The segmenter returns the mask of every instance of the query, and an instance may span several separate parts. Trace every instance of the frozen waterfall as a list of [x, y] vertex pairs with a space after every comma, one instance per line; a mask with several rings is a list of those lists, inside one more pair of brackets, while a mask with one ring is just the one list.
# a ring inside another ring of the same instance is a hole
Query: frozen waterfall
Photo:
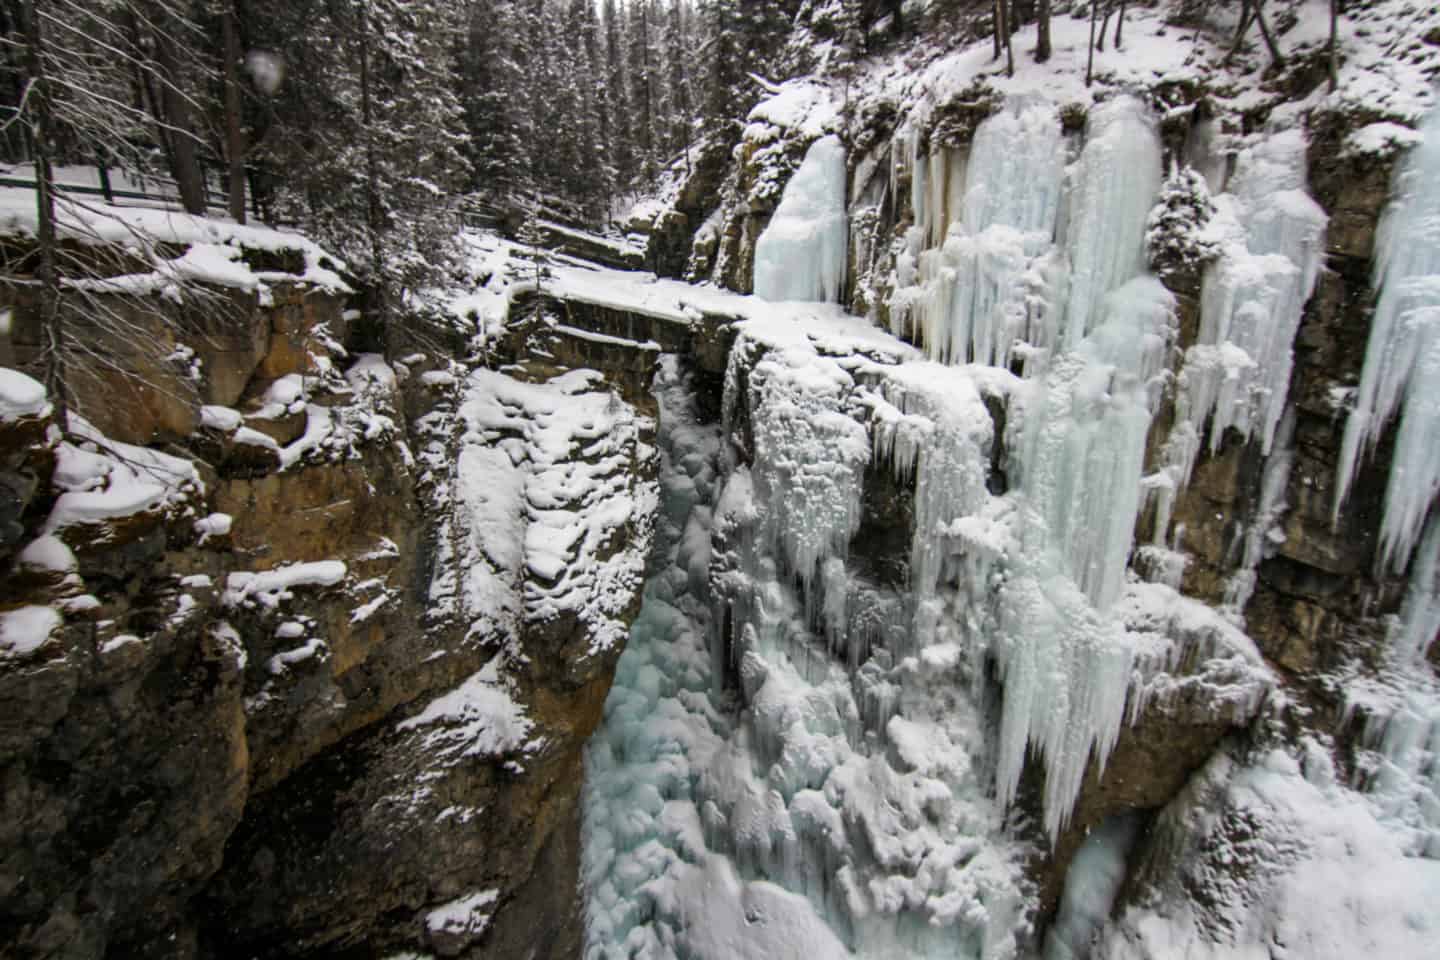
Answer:
[[785, 187], [779, 205], [756, 243], [754, 270], [754, 294], [774, 302], [787, 300], [838, 302], [844, 285], [848, 228], [845, 203], [846, 164], [845, 149], [836, 135], [821, 137], [810, 146], [800, 166]]
[[[1065, 165], [1071, 146], [1054, 103], [1018, 98], [979, 125], [969, 154], [946, 150], [912, 158], [917, 223], [909, 238], [918, 275], [914, 286], [899, 290], [892, 305], [892, 329], [918, 336], [930, 357], [946, 362], [1010, 366], [1014, 355], [1047, 357], [1058, 349], [1073, 350], [1103, 318], [1105, 297], [1143, 270], [1145, 222], [1161, 183], [1161, 148], [1152, 117], [1138, 100], [1124, 96], [1092, 108], [1083, 148], [1074, 164]], [[933, 239], [932, 249], [917, 249]]]
[[[1284, 410], [1293, 363], [1292, 350], [1304, 307], [1313, 291], [1321, 263], [1327, 217], [1306, 191], [1306, 140], [1302, 130], [1290, 129], [1268, 136], [1239, 154], [1229, 191], [1215, 197], [1217, 212], [1210, 230], [1219, 235], [1220, 258], [1206, 270], [1203, 281], [1200, 329], [1197, 342], [1187, 350], [1177, 401], [1182, 418], [1198, 438], [1210, 419], [1210, 450], [1218, 450], [1228, 428], [1260, 441], [1263, 453], [1269, 454]], [[1175, 479], [1181, 486], [1188, 478], [1188, 469]]]
[[1382, 219], [1375, 251], [1375, 285], [1379, 291], [1359, 387], [1346, 427], [1339, 466], [1334, 510], [1337, 516], [1351, 487], [1362, 455], [1376, 446], [1391, 419], [1399, 414], [1394, 457], [1388, 480], [1376, 564], [1399, 572], [1405, 568], [1440, 486], [1440, 393], [1433, 388], [1440, 379], [1440, 110], [1434, 110], [1421, 126], [1423, 141], [1399, 163], [1393, 186], [1393, 198]]
[[[1026, 846], [1006, 824], [1027, 762], [1044, 766], [1043, 828], [1053, 844], [1066, 825], [1091, 762], [1102, 769], [1127, 719], [1167, 694], [1145, 684], [1198, 638], [1251, 679], [1265, 674], [1252, 645], [1215, 614], [1168, 588], [1127, 578], [1149, 434], [1177, 334], [1174, 297], [1144, 270], [1144, 229], [1160, 183], [1161, 151], [1154, 118], [1141, 102], [1124, 96], [1093, 107], [1085, 137], [1064, 134], [1055, 104], [1017, 99], [979, 125], [971, 151], [911, 155], [916, 219], [897, 263], [896, 321], [918, 335], [923, 352], [832, 307], [763, 303], [736, 325], [718, 427], [697, 424], [680, 365], [667, 360], [660, 377], [663, 514], [655, 568], [587, 761], [586, 814], [587, 957], [684, 956], [705, 960], [758, 955], [1003, 958], [1017, 955], [1024, 923]], [[844, 152], [830, 136], [814, 142], [756, 249], [756, 292], [768, 300], [816, 300], [838, 295], [844, 264]], [[1235, 686], [1252, 697], [1265, 682]]]

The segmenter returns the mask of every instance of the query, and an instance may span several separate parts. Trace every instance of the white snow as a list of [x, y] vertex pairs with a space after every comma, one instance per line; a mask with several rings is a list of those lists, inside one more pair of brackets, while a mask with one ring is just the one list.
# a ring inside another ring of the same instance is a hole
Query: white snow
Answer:
[[191, 462], [159, 451], [110, 440], [72, 411], [70, 418], [72, 441], [63, 442], [57, 449], [57, 463], [54, 484], [64, 492], [58, 497], [45, 524], [44, 533], [55, 533], [71, 526], [97, 524], [134, 515], [178, 506], [204, 492], [197, 472]]
[[1433, 906], [1440, 894], [1440, 862], [1407, 854], [1377, 820], [1363, 798], [1339, 785], [1325, 750], [1313, 744], [1303, 752], [1303, 764], [1277, 748], [1242, 766], [1224, 756], [1211, 763], [1188, 790], [1203, 790], [1204, 806], [1195, 812], [1193, 847], [1176, 851], [1176, 881], [1203, 896], [1168, 896], [1130, 907], [1107, 926], [1092, 956], [1114, 960], [1178, 956], [1200, 959], [1294, 957], [1334, 960], [1364, 956], [1417, 960], [1432, 956], [1439, 928]]
[[[59, 237], [90, 245], [113, 244], [134, 249], [146, 244], [183, 244], [188, 250], [174, 261], [158, 260], [155, 274], [122, 278], [163, 285], [174, 279], [195, 279], [251, 290], [275, 280], [295, 280], [340, 293], [351, 292], [337, 271], [344, 270], [344, 264], [303, 235], [255, 225], [244, 225], [167, 210], [110, 205], [94, 198], [74, 199], [61, 193], [56, 195], [56, 218]], [[34, 237], [37, 229], [37, 215], [34, 191], [21, 188], [0, 188], [0, 232]], [[302, 255], [304, 266], [302, 274], [257, 274], [239, 260], [243, 249], [277, 252], [294, 251]]]
[[61, 539], [53, 535], [44, 535], [27, 544], [16, 557], [17, 564], [22, 567], [40, 571], [55, 572], [71, 572], [77, 570], [77, 561], [70, 549]]
[[223, 537], [228, 535], [232, 529], [233, 521], [231, 515], [217, 512], [209, 515], [195, 522], [194, 528], [202, 544], [211, 537]]
[[346, 576], [347, 568], [343, 562], [332, 560], [290, 564], [260, 572], [238, 571], [227, 575], [224, 602], [229, 606], [258, 604], [271, 609], [278, 608], [282, 602], [291, 599], [296, 588], [313, 587], [330, 587], [340, 584]]
[[201, 422], [204, 427], [217, 430], [223, 433], [232, 433], [241, 427], [243, 420], [242, 414], [233, 408], [216, 405], [202, 405], [201, 410]]
[[44, 385], [17, 370], [0, 366], [0, 422], [11, 421], [25, 417], [37, 417], [45, 415], [50, 410]]
[[398, 730], [426, 729], [423, 739], [425, 748], [447, 763], [452, 764], [467, 758], [496, 756], [539, 746], [529, 738], [534, 724], [525, 714], [524, 707], [515, 701], [501, 672], [504, 656], [498, 655], [456, 689], [433, 700], [421, 712], [398, 724]]
[[22, 657], [34, 652], [44, 645], [51, 635], [63, 623], [60, 613], [49, 606], [27, 605], [0, 612], [0, 658]]
[[490, 889], [469, 894], [447, 902], [427, 912], [425, 919], [426, 928], [433, 933], [441, 933], [470, 938], [479, 937], [488, 927], [499, 897], [499, 889]]

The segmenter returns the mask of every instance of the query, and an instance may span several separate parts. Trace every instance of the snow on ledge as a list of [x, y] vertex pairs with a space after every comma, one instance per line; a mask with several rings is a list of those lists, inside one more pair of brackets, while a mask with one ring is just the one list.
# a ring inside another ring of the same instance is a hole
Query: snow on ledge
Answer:
[[50, 409], [44, 386], [32, 378], [14, 369], [0, 367], [0, 422], [17, 420], [21, 418], [45, 416]]
[[512, 698], [500, 673], [503, 655], [499, 655], [454, 690], [435, 699], [420, 713], [401, 722], [396, 729], [405, 731], [428, 727], [436, 728], [424, 737], [425, 747], [447, 763], [455, 763], [465, 758], [498, 756], [518, 750], [538, 747], [538, 743], [529, 739], [534, 724], [525, 714], [524, 708]]

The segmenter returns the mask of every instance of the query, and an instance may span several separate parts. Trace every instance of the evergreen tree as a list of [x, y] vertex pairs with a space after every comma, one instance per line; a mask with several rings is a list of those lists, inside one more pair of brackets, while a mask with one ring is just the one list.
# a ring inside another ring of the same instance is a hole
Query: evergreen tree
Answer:
[[570, 0], [565, 30], [569, 45], [571, 100], [575, 114], [571, 123], [568, 193], [588, 219], [599, 222], [602, 218], [612, 188], [607, 152], [602, 143], [601, 124], [602, 96], [596, 79], [598, 59], [599, 33], [592, 0]]
[[613, 160], [617, 189], [628, 187], [635, 180], [638, 169], [633, 126], [634, 118], [630, 96], [630, 86], [626, 68], [626, 50], [620, 17], [615, 0], [604, 0], [606, 63], [605, 77], [606, 93], [609, 105], [610, 130], [609, 153]]
[[705, 100], [701, 119], [705, 136], [718, 140], [731, 140], [738, 134], [739, 109], [745, 98], [746, 77], [738, 5], [738, 0], [710, 0], [707, 19], [707, 35], [703, 56], [707, 66], [705, 81]]
[[667, 14], [663, 45], [667, 76], [665, 105], [660, 118], [663, 128], [664, 153], [667, 159], [686, 148], [692, 139], [694, 106], [691, 79], [692, 52], [688, 30], [688, 12], [682, 0], [671, 0]]
[[309, 59], [305, 70], [315, 87], [298, 95], [316, 99], [300, 115], [306, 125], [302, 131], [286, 125], [298, 148], [277, 158], [284, 173], [281, 204], [301, 216], [317, 239], [344, 257], [355, 274], [376, 293], [378, 319], [393, 309], [405, 292], [437, 280], [450, 263], [459, 222], [458, 196], [470, 173], [465, 157], [464, 115], [455, 92], [459, 86], [453, 55], [465, 27], [464, 8], [439, 0], [362, 0], [356, 4], [328, 5], [313, 17], [307, 47], [286, 57], [291, 64], [302, 51]]
[[523, 75], [520, 65], [524, 56], [520, 27], [522, 18], [514, 0], [473, 0], [465, 38], [460, 50], [460, 92], [469, 140], [467, 151], [472, 170], [472, 189], [493, 206], [500, 206], [505, 199], [527, 191], [532, 185], [526, 160], [528, 141], [528, 114], [524, 107]]
[[652, 68], [654, 52], [650, 0], [632, 0], [628, 8], [630, 33], [628, 48], [628, 62], [635, 116], [633, 131], [636, 139], [637, 175], [633, 185], [648, 186], [654, 182], [657, 152], [656, 145], [655, 113], [657, 104], [655, 74]]

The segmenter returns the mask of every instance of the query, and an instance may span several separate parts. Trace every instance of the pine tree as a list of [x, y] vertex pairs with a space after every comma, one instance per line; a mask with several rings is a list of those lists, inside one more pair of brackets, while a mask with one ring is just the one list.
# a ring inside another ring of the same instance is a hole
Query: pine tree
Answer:
[[[314, 100], [290, 118], [280, 140], [295, 145], [275, 159], [285, 175], [279, 191], [281, 205], [300, 216], [318, 241], [339, 253], [375, 296], [376, 319], [385, 319], [409, 292], [438, 280], [451, 263], [459, 221], [458, 196], [470, 173], [465, 157], [464, 114], [455, 93], [459, 85], [454, 55], [465, 25], [463, 9], [439, 0], [362, 0], [353, 4], [325, 5], [313, 15], [306, 35], [305, 82], [314, 86], [296, 95]], [[286, 60], [296, 63], [294, 50]]]
[[630, 86], [626, 68], [626, 50], [620, 17], [615, 0], [604, 0], [606, 63], [605, 82], [609, 105], [610, 128], [609, 152], [613, 160], [617, 189], [626, 187], [635, 181], [638, 168], [633, 127], [634, 117], [630, 96]]
[[667, 76], [665, 108], [660, 119], [663, 124], [663, 141], [667, 158], [687, 148], [693, 135], [694, 104], [690, 73], [692, 55], [688, 29], [688, 13], [682, 0], [671, 0], [667, 13], [663, 45]]
[[701, 118], [703, 134], [712, 139], [724, 141], [733, 139], [738, 132], [739, 107], [743, 100], [746, 80], [739, 11], [736, 0], [710, 0], [707, 21], [707, 34], [704, 59], [708, 66], [705, 82], [705, 101]]
[[506, 198], [523, 193], [533, 186], [526, 161], [528, 142], [521, 63], [524, 53], [521, 12], [516, 9], [516, 0], [473, 0], [465, 39], [460, 51], [460, 92], [469, 140], [467, 152], [472, 170], [472, 188], [492, 206], [500, 206]]
[[648, 185], [654, 182], [657, 155], [655, 117], [657, 103], [655, 77], [652, 67], [654, 50], [650, 16], [651, 6], [649, 0], [632, 0], [629, 6], [629, 27], [628, 62], [635, 116], [633, 131], [636, 138], [637, 176], [633, 185]]
[[570, 74], [575, 115], [571, 122], [573, 150], [568, 188], [569, 195], [589, 220], [598, 221], [602, 219], [610, 192], [610, 173], [607, 153], [602, 142], [601, 123], [602, 98], [596, 81], [598, 60], [599, 32], [592, 0], [571, 0], [566, 20], [565, 35], [569, 41]]

